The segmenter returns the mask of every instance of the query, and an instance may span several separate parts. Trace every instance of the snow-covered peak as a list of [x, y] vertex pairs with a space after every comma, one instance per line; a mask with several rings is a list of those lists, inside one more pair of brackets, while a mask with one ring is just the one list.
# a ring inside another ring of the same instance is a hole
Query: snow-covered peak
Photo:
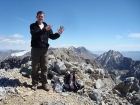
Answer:
[[22, 51], [20, 52], [16, 52], [11, 54], [11, 56], [22, 56], [28, 52], [30, 51]]

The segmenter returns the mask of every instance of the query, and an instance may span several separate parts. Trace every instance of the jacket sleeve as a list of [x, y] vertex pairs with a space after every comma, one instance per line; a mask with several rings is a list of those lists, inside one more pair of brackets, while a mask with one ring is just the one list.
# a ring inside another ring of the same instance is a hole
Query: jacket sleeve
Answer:
[[53, 34], [53, 31], [51, 29], [49, 32], [49, 38], [53, 40], [54, 40], [60, 37], [61, 36], [57, 33]]
[[38, 28], [38, 27], [33, 25], [32, 23], [30, 26], [30, 32], [33, 38], [34, 37], [38, 37], [44, 33], [45, 33], [46, 29], [44, 27], [42, 30]]

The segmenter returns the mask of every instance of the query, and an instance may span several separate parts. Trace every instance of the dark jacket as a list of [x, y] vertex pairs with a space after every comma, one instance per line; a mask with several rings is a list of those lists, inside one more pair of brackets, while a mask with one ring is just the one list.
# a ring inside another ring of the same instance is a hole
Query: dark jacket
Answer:
[[51, 30], [48, 31], [44, 28], [48, 25], [44, 22], [43, 21], [44, 26], [45, 27], [41, 30], [37, 22], [36, 20], [36, 22], [30, 25], [30, 32], [32, 36], [31, 41], [31, 47], [40, 48], [48, 48], [49, 47], [48, 38], [52, 39], [53, 40], [58, 38], [61, 36], [57, 33], [53, 34], [53, 31]]

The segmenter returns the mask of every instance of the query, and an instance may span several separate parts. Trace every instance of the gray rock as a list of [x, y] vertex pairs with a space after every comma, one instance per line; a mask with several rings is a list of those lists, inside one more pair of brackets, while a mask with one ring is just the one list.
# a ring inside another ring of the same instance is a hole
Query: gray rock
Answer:
[[48, 60], [55, 59], [54, 55], [48, 55]]
[[60, 60], [58, 58], [54, 64], [54, 67], [59, 74], [63, 74], [66, 73], [67, 68], [66, 67], [64, 64], [65, 63]]
[[93, 67], [89, 64], [87, 65], [82, 69], [86, 69], [84, 70], [89, 73], [95, 72], [94, 71]]
[[125, 96], [130, 92], [137, 91], [137, 93], [140, 89], [140, 87], [139, 87], [137, 79], [132, 77], [129, 77], [128, 79], [127, 77], [125, 81], [120, 83], [113, 88], [116, 89], [121, 93], [121, 94]]
[[95, 83], [95, 87], [98, 89], [104, 86], [104, 84], [101, 79], [98, 79]]
[[99, 105], [106, 105], [103, 100]]
[[64, 63], [67, 68], [71, 68], [72, 67], [72, 63], [70, 62], [65, 61]]
[[7, 93], [15, 93], [15, 88], [11, 87], [5, 87], [6, 94]]
[[15, 88], [15, 92], [18, 94], [21, 94], [22, 93], [19, 89]]
[[79, 71], [80, 71], [80, 67], [73, 66], [72, 69], [72, 71], [76, 71], [74, 72]]
[[105, 75], [104, 69], [95, 69], [94, 72], [92, 72], [90, 76], [91, 78], [95, 78], [96, 80], [100, 78], [101, 79], [103, 79]]
[[2, 100], [4, 98], [5, 90], [3, 87], [0, 87], [0, 100]]
[[134, 81], [135, 77], [129, 77], [125, 79], [125, 81], [132, 82]]
[[93, 90], [95, 91], [90, 91], [88, 94], [91, 99], [96, 101], [98, 104], [101, 100], [101, 93], [97, 90]]

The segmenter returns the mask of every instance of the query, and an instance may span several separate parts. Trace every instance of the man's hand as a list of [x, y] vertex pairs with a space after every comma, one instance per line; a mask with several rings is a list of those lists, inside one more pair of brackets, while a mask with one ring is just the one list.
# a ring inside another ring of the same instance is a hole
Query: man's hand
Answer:
[[45, 27], [48, 32], [51, 28], [52, 30], [52, 24], [50, 24]]
[[61, 26], [60, 27], [58, 30], [58, 34], [62, 34], [63, 30], [64, 32], [64, 28], [65, 27]]

